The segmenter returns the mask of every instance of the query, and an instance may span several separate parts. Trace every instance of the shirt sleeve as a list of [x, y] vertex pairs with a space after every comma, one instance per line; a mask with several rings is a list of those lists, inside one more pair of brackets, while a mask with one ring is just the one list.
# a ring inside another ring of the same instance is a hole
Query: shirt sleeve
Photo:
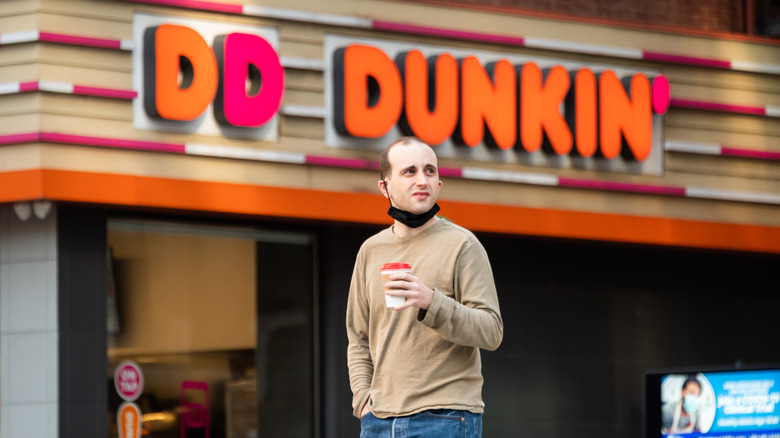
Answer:
[[434, 288], [434, 293], [429, 309], [418, 313], [418, 321], [434, 330], [447, 341], [464, 346], [476, 347], [491, 351], [497, 349], [503, 339], [503, 323], [500, 312], [495, 284], [487, 254], [481, 244], [474, 240], [469, 240], [463, 246], [457, 260], [454, 272], [455, 299], [451, 298]]
[[369, 347], [369, 305], [364, 274], [362, 252], [359, 252], [354, 268], [349, 292], [346, 315], [346, 325], [348, 340], [348, 347], [347, 356], [350, 384], [353, 395], [352, 406], [354, 415], [359, 418], [361, 410], [368, 400], [373, 374], [373, 363]]

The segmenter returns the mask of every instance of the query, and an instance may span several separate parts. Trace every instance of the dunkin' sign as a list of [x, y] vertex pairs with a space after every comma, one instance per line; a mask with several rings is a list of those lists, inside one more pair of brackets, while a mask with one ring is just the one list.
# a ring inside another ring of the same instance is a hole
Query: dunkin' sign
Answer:
[[[434, 147], [440, 157], [518, 164], [660, 174], [662, 170], [663, 115], [670, 104], [669, 81], [658, 72], [507, 53], [488, 52], [327, 34], [324, 40], [325, 143], [331, 147], [380, 150], [401, 135], [415, 135]], [[284, 72], [280, 62], [278, 34], [274, 28], [142, 14], [134, 15], [134, 87], [140, 95], [134, 101], [134, 126], [142, 129], [254, 140], [277, 141], [278, 115], [284, 91]]]
[[472, 53], [461, 50], [370, 40], [361, 40], [331, 36], [325, 45], [329, 63], [327, 100], [330, 107], [327, 140], [330, 146], [382, 147], [400, 135], [414, 135], [436, 147], [438, 155], [494, 161], [655, 173], [661, 172], [662, 117], [670, 103], [669, 83], [664, 76], [656, 72], [643, 72], [605, 66], [584, 65], [566, 61], [491, 53]]

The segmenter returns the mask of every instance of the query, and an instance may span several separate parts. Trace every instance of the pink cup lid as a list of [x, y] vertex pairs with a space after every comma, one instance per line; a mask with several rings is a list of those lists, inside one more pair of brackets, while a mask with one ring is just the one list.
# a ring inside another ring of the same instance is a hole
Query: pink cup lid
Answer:
[[387, 264], [383, 264], [380, 270], [396, 270], [407, 269], [411, 269], [410, 265], [406, 263], [385, 263]]

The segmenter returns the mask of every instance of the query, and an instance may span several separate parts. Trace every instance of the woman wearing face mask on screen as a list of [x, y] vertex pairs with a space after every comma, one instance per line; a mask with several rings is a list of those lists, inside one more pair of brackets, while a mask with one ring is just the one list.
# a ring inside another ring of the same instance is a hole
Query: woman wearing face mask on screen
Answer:
[[689, 433], [699, 430], [697, 422], [697, 411], [701, 404], [701, 400], [702, 384], [694, 377], [689, 377], [683, 382], [680, 401], [665, 404], [662, 411], [663, 423], [663, 433]]

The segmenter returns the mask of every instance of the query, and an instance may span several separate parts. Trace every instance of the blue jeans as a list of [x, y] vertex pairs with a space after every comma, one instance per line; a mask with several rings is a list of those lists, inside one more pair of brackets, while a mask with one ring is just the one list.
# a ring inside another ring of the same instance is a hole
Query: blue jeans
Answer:
[[361, 418], [361, 431], [360, 438], [481, 438], [482, 432], [482, 415], [460, 410], [436, 409], [421, 412], [413, 415], [383, 419], [378, 418], [369, 412]]

